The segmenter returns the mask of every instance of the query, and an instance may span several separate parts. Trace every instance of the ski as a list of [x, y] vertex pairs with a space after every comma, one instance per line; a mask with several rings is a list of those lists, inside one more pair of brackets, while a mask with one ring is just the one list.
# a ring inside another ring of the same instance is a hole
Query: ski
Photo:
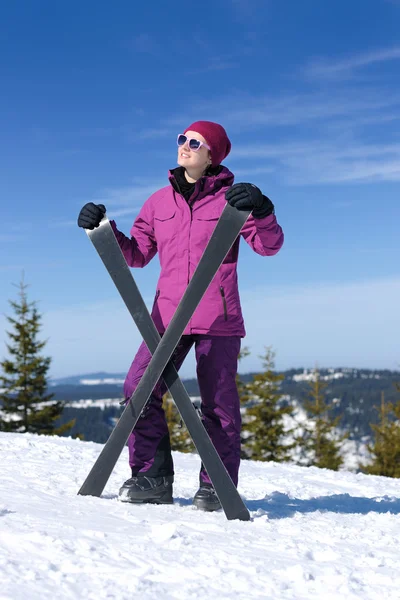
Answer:
[[148, 400], [160, 376], [164, 378], [199, 453], [201, 459], [212, 481], [224, 512], [229, 520], [234, 519], [248, 520], [250, 515], [225, 468], [196, 412], [173, 364], [170, 359], [190, 319], [218, 269], [241, 230], [250, 213], [246, 211], [239, 211], [227, 204], [222, 214], [184, 295], [163, 337], [161, 338], [146, 307], [107, 218], [103, 219], [99, 227], [87, 233], [106, 267], [153, 357], [137, 388], [127, 403], [126, 407], [97, 460], [78, 493], [82, 495], [91, 495], [100, 496], [131, 432]]
[[[249, 519], [249, 514], [238, 492], [208, 435], [194, 407], [173, 363], [169, 361], [163, 373], [163, 377], [200, 456], [213, 484], [227, 519], [238, 519], [245, 520]], [[119, 292], [147, 346], [153, 355], [161, 339], [129, 268], [121, 251], [108, 219], [104, 218], [99, 227], [92, 231], [87, 230], [88, 236], [97, 251]], [[82, 495], [91, 495], [90, 486], [84, 485], [78, 493]]]

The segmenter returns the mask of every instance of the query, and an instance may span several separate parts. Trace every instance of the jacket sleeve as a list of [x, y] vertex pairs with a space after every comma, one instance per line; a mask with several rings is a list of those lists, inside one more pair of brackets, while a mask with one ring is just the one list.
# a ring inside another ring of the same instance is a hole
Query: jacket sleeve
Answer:
[[119, 245], [127, 262], [130, 267], [142, 268], [148, 264], [157, 252], [157, 245], [154, 232], [154, 220], [151, 199], [150, 197], [143, 206], [139, 214], [135, 220], [130, 232], [132, 238], [129, 238], [117, 229], [115, 221], [109, 221], [112, 227]]
[[283, 244], [284, 236], [282, 229], [279, 225], [274, 214], [273, 214], [261, 219], [256, 219], [251, 215], [241, 230], [241, 234], [250, 247], [258, 254], [262, 256], [270, 256], [274, 255], [279, 251]]

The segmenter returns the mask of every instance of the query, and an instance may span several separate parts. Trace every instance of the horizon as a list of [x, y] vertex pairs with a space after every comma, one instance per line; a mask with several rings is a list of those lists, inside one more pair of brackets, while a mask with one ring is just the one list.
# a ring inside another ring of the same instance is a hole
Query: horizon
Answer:
[[[13, 316], [8, 301], [16, 299], [15, 287], [24, 271], [29, 301], [37, 301], [44, 322], [40, 338], [49, 340], [43, 352], [52, 357], [50, 378], [67, 377], [69, 373], [102, 370], [127, 372], [142, 339], [85, 233], [76, 226], [79, 209], [88, 201], [105, 203], [108, 215], [126, 235], [145, 200], [153, 191], [168, 184], [168, 170], [176, 166], [176, 135], [196, 119], [222, 122], [232, 142], [232, 150], [224, 164], [235, 173], [236, 182], [251, 181], [272, 199], [286, 241], [276, 257], [259, 257], [241, 240], [238, 270], [239, 288], [247, 334], [242, 344], [252, 353], [240, 362], [239, 370], [259, 371], [265, 346], [276, 351], [276, 370], [357, 364], [358, 368], [399, 370], [400, 237], [398, 233], [400, 166], [400, 2], [373, 0], [348, 4], [348, 0], [317, 4], [311, 0], [268, 3], [257, 0], [205, 0], [201, 9], [178, 0], [172, 5], [123, 3], [123, 10], [91, 0], [83, 6], [74, 0], [67, 7], [45, 0], [40, 5], [8, 3], [2, 7], [1, 74], [3, 89], [0, 99], [0, 190], [3, 224], [0, 241], [0, 361], [6, 352], [8, 326], [5, 315]], [[157, 257], [144, 269], [131, 270], [148, 307], [152, 306], [159, 270]], [[180, 370], [184, 379], [196, 372], [193, 350]]]
[[[393, 374], [400, 374], [400, 369], [381, 369], [349, 367], [345, 367], [291, 367], [282, 370], [278, 369], [274, 369], [274, 372], [280, 373], [293, 370], [296, 371], [301, 371], [305, 374], [315, 371], [316, 369], [320, 372], [330, 371], [333, 372], [346, 372], [369, 371], [373, 373], [376, 372], [383, 372], [387, 371]], [[55, 378], [49, 377], [50, 381], [75, 378], [98, 378], [101, 376], [125, 377], [124, 372], [115, 372], [99, 371], [97, 372], [77, 373]], [[239, 369], [237, 374], [243, 376], [259, 373], [261, 371], [247, 371], [245, 372]], [[196, 374], [191, 375], [193, 376], [185, 377], [180, 376], [182, 380], [186, 380], [197, 379]]]

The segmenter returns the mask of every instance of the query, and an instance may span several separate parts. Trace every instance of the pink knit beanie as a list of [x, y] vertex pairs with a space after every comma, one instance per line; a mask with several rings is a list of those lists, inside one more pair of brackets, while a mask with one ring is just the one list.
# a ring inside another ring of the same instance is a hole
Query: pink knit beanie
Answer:
[[216, 123], [208, 121], [199, 121], [195, 122], [185, 129], [184, 134], [188, 131], [193, 131], [202, 135], [210, 147], [211, 157], [213, 167], [220, 165], [221, 163], [228, 155], [231, 149], [231, 143], [224, 128], [220, 125]]

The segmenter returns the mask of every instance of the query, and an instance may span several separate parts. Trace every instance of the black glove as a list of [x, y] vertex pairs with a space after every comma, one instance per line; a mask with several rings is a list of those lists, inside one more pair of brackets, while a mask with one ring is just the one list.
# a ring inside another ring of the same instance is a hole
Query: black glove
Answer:
[[230, 205], [235, 207], [240, 210], [252, 210], [252, 215], [257, 219], [263, 218], [274, 213], [274, 206], [270, 199], [267, 196], [263, 195], [260, 189], [254, 185], [249, 183], [239, 183], [232, 186], [226, 193], [226, 199]]
[[99, 226], [100, 222], [106, 213], [106, 209], [104, 205], [100, 204], [97, 205], [91, 202], [84, 205], [79, 214], [78, 221], [78, 226], [87, 229], [92, 230]]

